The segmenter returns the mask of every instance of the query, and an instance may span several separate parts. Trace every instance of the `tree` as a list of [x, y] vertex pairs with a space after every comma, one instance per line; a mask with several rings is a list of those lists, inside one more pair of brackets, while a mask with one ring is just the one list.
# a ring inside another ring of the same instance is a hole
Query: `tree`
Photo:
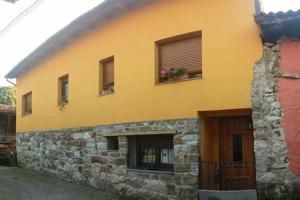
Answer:
[[15, 87], [0, 87], [0, 104], [11, 105], [15, 105], [16, 103], [16, 92]]

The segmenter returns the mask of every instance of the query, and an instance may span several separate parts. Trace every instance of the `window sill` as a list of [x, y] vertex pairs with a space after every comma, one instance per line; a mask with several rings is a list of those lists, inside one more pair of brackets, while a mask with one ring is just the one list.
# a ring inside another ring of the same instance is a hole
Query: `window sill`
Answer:
[[104, 96], [111, 95], [115, 93], [116, 92], [108, 92], [104, 93], [101, 93], [98, 95], [99, 97]]
[[60, 104], [57, 105], [57, 108], [61, 111], [63, 111], [67, 106], [68, 108], [69, 103], [67, 102]]
[[176, 80], [172, 80], [164, 82], [156, 82], [155, 84], [156, 86], [168, 84], [172, 83], [176, 83], [188, 81], [199, 80], [204, 78], [201, 76], [198, 77], [192, 78], [180, 79]]
[[119, 149], [115, 150], [107, 149], [107, 152], [110, 153], [114, 153], [119, 152]]
[[26, 113], [25, 113], [21, 116], [24, 117], [32, 115], [32, 112], [28, 113], [30, 112]]
[[127, 172], [131, 172], [142, 173], [146, 173], [159, 174], [174, 175], [174, 172], [166, 171], [162, 171], [150, 170], [134, 169], [127, 169]]

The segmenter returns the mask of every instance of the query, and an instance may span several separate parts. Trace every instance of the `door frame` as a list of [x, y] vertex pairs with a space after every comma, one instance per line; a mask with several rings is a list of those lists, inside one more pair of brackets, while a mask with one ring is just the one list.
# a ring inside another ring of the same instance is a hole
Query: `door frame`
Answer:
[[[219, 163], [221, 158], [219, 154], [219, 160], [215, 159], [210, 159], [210, 156], [207, 154], [208, 150], [207, 148], [209, 143], [207, 140], [211, 132], [208, 128], [209, 123], [209, 119], [213, 118], [217, 118], [219, 119], [227, 117], [248, 117], [252, 120], [252, 109], [250, 108], [238, 108], [238, 109], [216, 110], [206, 110], [198, 111], [198, 115], [201, 122], [200, 138], [201, 140], [200, 147], [200, 152], [199, 173], [199, 183], [200, 189], [214, 190], [221, 190], [221, 184], [219, 184], [218, 189], [216, 187], [217, 185], [214, 186], [214, 188], [209, 188], [211, 187], [206, 185], [206, 178], [208, 177], [202, 167], [206, 165], [206, 161], [212, 161], [212, 163]], [[256, 172], [255, 153], [253, 149], [254, 160], [253, 169], [254, 173], [253, 178], [254, 184], [254, 188], [256, 188]], [[220, 137], [220, 131], [219, 129], [218, 136], [216, 137]], [[218, 152], [219, 151], [221, 150], [220, 146], [221, 142], [218, 148], [219, 148]], [[254, 139], [253, 142], [254, 144]]]

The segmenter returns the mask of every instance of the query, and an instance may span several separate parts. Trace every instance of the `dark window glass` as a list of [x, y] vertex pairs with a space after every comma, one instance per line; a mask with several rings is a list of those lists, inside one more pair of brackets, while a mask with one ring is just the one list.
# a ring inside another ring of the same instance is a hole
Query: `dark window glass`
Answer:
[[234, 134], [233, 137], [233, 161], [235, 162], [239, 162], [243, 161], [243, 144], [242, 135], [240, 134]]
[[66, 80], [62, 82], [62, 96], [67, 102], [68, 96], [68, 81]]
[[107, 137], [107, 150], [117, 150], [119, 149], [118, 138], [119, 137]]
[[100, 88], [102, 88], [102, 94], [106, 94], [113, 93], [114, 91], [114, 58], [112, 57], [110, 58], [108, 58], [102, 61], [101, 60], [102, 70], [102, 77], [103, 81], [102, 86], [100, 84]]
[[154, 170], [165, 171], [173, 171], [173, 135], [152, 135], [150, 136], [132, 136], [128, 137], [128, 167], [134, 169]]
[[68, 83], [69, 85], [68, 80], [68, 75], [66, 75], [60, 78], [59, 79], [59, 104], [66, 103], [68, 103], [68, 98], [69, 90]]
[[27, 115], [32, 113], [32, 93], [31, 92], [24, 95], [23, 96], [23, 115]]

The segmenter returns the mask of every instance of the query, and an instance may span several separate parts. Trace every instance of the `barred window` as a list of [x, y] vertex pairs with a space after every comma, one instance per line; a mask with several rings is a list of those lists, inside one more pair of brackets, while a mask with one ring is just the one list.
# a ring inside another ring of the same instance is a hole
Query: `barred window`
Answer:
[[128, 168], [135, 169], [149, 170], [166, 171], [173, 171], [173, 159], [174, 155], [173, 144], [173, 135], [153, 135], [149, 136], [128, 136]]

